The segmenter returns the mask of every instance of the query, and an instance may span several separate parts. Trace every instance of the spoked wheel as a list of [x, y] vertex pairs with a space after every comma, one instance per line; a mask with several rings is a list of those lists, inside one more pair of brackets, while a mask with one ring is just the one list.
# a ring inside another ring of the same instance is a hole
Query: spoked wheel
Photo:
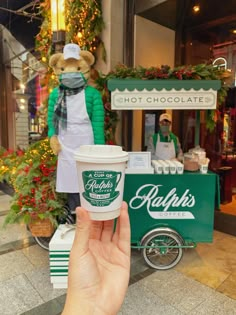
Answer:
[[[74, 224], [75, 222], [75, 217], [70, 212], [70, 210], [66, 204], [63, 209], [64, 211], [64, 213], [62, 217], [58, 219], [58, 224], [66, 224], [64, 223], [70, 224]], [[35, 236], [34, 238], [37, 244], [42, 248], [46, 250], [49, 250], [49, 244], [54, 234], [53, 234], [49, 237], [37, 237]]]
[[143, 256], [147, 264], [151, 267], [155, 269], [162, 270], [166, 270], [172, 268], [178, 264], [181, 259], [183, 254], [183, 249], [180, 247], [183, 245], [183, 241], [180, 235], [174, 231], [170, 229], [162, 229], [158, 230], [150, 232], [143, 238], [142, 242], [142, 246], [147, 246], [147, 248], [143, 248], [142, 251]]

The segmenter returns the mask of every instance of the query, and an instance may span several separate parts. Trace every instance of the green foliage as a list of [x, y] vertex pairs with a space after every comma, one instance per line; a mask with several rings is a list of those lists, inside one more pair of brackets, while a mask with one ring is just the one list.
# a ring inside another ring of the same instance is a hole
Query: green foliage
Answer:
[[213, 110], [209, 110], [207, 112], [206, 123], [206, 127], [210, 132], [214, 132], [213, 131], [215, 127], [215, 111]]
[[[164, 80], [221, 80], [221, 87], [217, 94], [217, 110], [224, 102], [227, 94], [228, 88], [227, 84], [225, 83], [225, 79], [227, 76], [225, 70], [222, 70], [207, 64], [199, 64], [194, 66], [188, 65], [176, 67], [172, 69], [167, 65], [163, 65], [160, 67], [152, 67], [146, 68], [139, 66], [135, 68], [131, 68], [126, 66], [122, 64], [120, 64], [115, 67], [115, 69], [104, 76], [100, 76], [97, 80], [97, 84], [101, 87], [102, 93], [106, 95], [108, 102], [110, 102], [109, 94], [106, 87], [109, 79], [115, 78], [126, 79], [130, 78], [134, 79], [151, 80], [157, 79]], [[212, 110], [207, 113], [207, 117], [206, 126], [208, 130], [213, 131], [215, 126], [216, 120], [216, 111]]]
[[12, 183], [12, 177], [13, 177], [17, 167], [21, 162], [23, 157], [24, 152], [21, 150], [14, 151], [12, 150], [7, 150], [1, 147], [0, 148], [0, 182], [7, 182], [10, 186]]
[[[101, 44], [104, 59], [106, 55], [103, 41], [101, 39], [100, 35], [104, 27], [104, 23], [102, 15], [102, 0], [65, 0], [65, 13], [66, 35], [66, 43], [72, 42], [80, 45], [81, 49], [91, 51], [93, 54]], [[39, 32], [36, 37], [36, 49], [41, 55], [43, 61], [47, 63], [52, 53], [53, 53], [52, 48], [51, 15], [50, 6], [50, 0], [40, 0], [38, 9], [43, 19]]]
[[102, 1], [100, 0], [93, 1], [89, 0], [75, 0], [71, 1], [66, 1], [66, 19], [67, 29], [66, 38], [66, 42], [71, 42], [78, 43], [83, 50], [88, 50], [92, 52], [95, 52], [98, 46], [102, 43], [100, 35], [104, 27], [104, 23], [102, 15]]
[[48, 138], [37, 142], [31, 145], [20, 158], [20, 160], [15, 160], [16, 166], [14, 174], [12, 176], [12, 184], [15, 192], [11, 202], [10, 210], [4, 222], [4, 225], [22, 222], [26, 224], [30, 223], [33, 220], [39, 218], [41, 219], [48, 218], [56, 225], [56, 217], [63, 215], [63, 205], [65, 202], [65, 194], [60, 194], [55, 191], [56, 171], [57, 158], [50, 149]]

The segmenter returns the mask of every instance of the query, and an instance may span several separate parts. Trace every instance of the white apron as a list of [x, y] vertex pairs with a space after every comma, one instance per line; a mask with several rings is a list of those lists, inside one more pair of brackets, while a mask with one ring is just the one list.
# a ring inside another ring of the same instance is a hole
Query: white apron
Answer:
[[164, 160], [170, 160], [176, 157], [174, 142], [172, 139], [171, 142], [160, 142], [160, 136], [158, 133], [157, 138], [157, 140], [155, 154], [157, 159]]
[[77, 193], [79, 192], [77, 171], [76, 166], [76, 162], [74, 158], [74, 151], [82, 145], [94, 144], [94, 139], [92, 126], [86, 109], [85, 98], [85, 92], [84, 90], [79, 93], [75, 95], [68, 96], [66, 97], [67, 107], [67, 129], [62, 129], [59, 125], [59, 130], [58, 139], [61, 144], [62, 149], [58, 155], [57, 173], [56, 184], [56, 192], [73, 193]]

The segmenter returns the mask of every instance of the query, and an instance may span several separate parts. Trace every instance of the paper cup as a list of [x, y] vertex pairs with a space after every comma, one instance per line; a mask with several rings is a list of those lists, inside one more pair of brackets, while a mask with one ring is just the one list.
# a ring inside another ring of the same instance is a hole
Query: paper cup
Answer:
[[200, 173], [204, 174], [208, 173], [208, 167], [210, 160], [207, 158], [203, 159], [201, 159], [199, 165], [199, 167]]
[[156, 160], [152, 160], [152, 164], [154, 168], [155, 172], [155, 173], [160, 174], [164, 173], [163, 172], [163, 167], [161, 163], [160, 163]]
[[128, 160], [128, 153], [122, 150], [121, 146], [105, 145], [82, 145], [75, 153], [74, 157], [76, 161], [78, 174], [80, 198], [81, 200], [81, 206], [90, 212], [91, 219], [96, 220], [108, 220], [116, 218], [120, 215], [120, 210], [123, 199], [124, 181], [126, 163]]
[[170, 160], [165, 160], [167, 161], [165, 162], [169, 164], [169, 168], [170, 174], [176, 174], [176, 170], [177, 172], [176, 167], [176, 166], [174, 162]]
[[208, 171], [208, 164], [200, 164], [200, 171], [202, 174], [206, 174]]
[[183, 174], [184, 170], [184, 166], [181, 162], [174, 160], [173, 162], [176, 166], [176, 170], [177, 174]]
[[163, 173], [165, 174], [169, 174], [170, 170], [169, 164], [165, 161], [163, 160], [158, 160], [158, 162], [162, 165], [163, 169]]

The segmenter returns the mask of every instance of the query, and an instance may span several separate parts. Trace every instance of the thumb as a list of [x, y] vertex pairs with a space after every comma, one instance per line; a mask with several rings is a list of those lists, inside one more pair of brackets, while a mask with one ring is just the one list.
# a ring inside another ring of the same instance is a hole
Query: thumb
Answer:
[[77, 258], [78, 256], [80, 257], [84, 255], [88, 249], [90, 232], [91, 226], [91, 221], [89, 215], [87, 211], [81, 207], [77, 207], [76, 212], [77, 219], [76, 222], [76, 229], [75, 236], [72, 248], [72, 252], [76, 254]]

